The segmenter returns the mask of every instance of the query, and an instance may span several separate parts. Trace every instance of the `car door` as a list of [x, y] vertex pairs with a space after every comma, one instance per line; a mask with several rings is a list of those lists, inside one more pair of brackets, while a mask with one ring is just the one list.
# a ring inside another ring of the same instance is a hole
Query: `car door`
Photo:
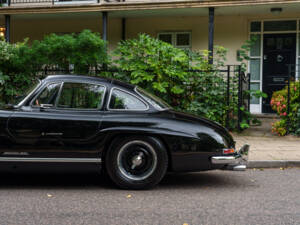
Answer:
[[99, 137], [101, 121], [103, 114], [102, 108], [106, 89], [104, 85], [93, 83], [81, 83], [71, 81], [73, 82], [64, 82], [56, 106], [53, 110], [56, 119], [52, 120], [49, 125], [50, 131], [54, 133], [48, 135], [56, 136], [58, 145], [62, 147], [65, 152], [81, 152], [89, 154], [95, 154], [99, 151], [100, 135]]
[[94, 153], [97, 149], [97, 135], [100, 126], [102, 114], [101, 109], [104, 96], [106, 89], [104, 85], [76, 82], [64, 82], [52, 84], [48, 84], [42, 92], [31, 102], [30, 106], [24, 108], [20, 111], [13, 114], [8, 123], [8, 128], [14, 138], [18, 144], [17, 148], [30, 154], [35, 154], [41, 156], [76, 156], [76, 154], [85, 155]]
[[48, 136], [43, 134], [49, 133], [49, 122], [53, 116], [52, 112], [47, 110], [47, 106], [54, 105], [60, 89], [63, 82], [55, 82], [53, 83], [46, 84], [38, 95], [29, 105], [23, 106], [18, 110], [13, 113], [10, 117], [8, 121], [7, 126], [9, 132], [12, 137], [14, 143], [9, 150], [11, 152], [17, 152], [19, 151], [24, 152], [27, 154], [33, 153], [48, 148], [52, 145], [54, 141], [53, 137]]

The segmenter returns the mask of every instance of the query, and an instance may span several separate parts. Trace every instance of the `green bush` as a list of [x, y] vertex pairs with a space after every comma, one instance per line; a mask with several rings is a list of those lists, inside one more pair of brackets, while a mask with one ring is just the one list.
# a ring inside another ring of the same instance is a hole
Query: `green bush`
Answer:
[[300, 81], [290, 82], [290, 111], [288, 114], [288, 85], [283, 89], [279, 91], [274, 92], [271, 99], [271, 105], [273, 110], [275, 110], [280, 117], [280, 121], [277, 122], [272, 125], [272, 132], [276, 133], [281, 136], [282, 136], [288, 133], [291, 133], [299, 135], [300, 133], [300, 117], [299, 113], [300, 109]]
[[141, 33], [137, 39], [128, 40], [120, 42], [114, 54], [118, 57], [114, 62], [120, 70], [133, 71], [128, 74], [124, 74], [124, 77], [119, 77], [122, 79], [142, 87], [153, 93], [160, 95], [165, 100], [175, 106], [180, 105], [178, 97], [184, 92], [186, 83], [188, 78], [186, 72], [189, 68], [189, 57], [184, 50], [176, 48], [169, 44]]
[[106, 42], [102, 40], [99, 34], [90, 32], [89, 30], [83, 30], [79, 35], [73, 34], [60, 35], [53, 34], [47, 35], [42, 41], [33, 41], [31, 47], [26, 39], [23, 43], [11, 44], [7, 43], [4, 41], [0, 41], [0, 101], [7, 103], [12, 101], [14, 97], [23, 92], [40, 73], [38, 72], [53, 69], [69, 72], [71, 67], [75, 68], [71, 71], [78, 74], [87, 74], [103, 63], [108, 63], [109, 59], [106, 50]]
[[[118, 74], [118, 78], [138, 85], [147, 90], [162, 98], [176, 109], [205, 117], [225, 125], [226, 115], [227, 110], [230, 111], [230, 128], [236, 128], [237, 122], [237, 86], [232, 86], [230, 90], [231, 94], [230, 105], [228, 109], [226, 98], [226, 91], [227, 83], [222, 73], [218, 71], [225, 65], [227, 49], [221, 47], [217, 47], [214, 52], [214, 65], [209, 65], [209, 51], [204, 51], [196, 52], [186, 51], [176, 48], [169, 44], [149, 36], [145, 34], [141, 34], [137, 39], [128, 40], [120, 42], [115, 52], [117, 59], [113, 62], [118, 69], [129, 71], [129, 73]], [[231, 79], [236, 82], [237, 78], [235, 73]]]
[[297, 113], [297, 115], [296, 119], [297, 117], [296, 121], [297, 127], [296, 125], [295, 134], [298, 136], [300, 136], [300, 106]]
[[[17, 44], [9, 44], [0, 41], [0, 97], [2, 101], [7, 102], [27, 88], [37, 76], [42, 76], [38, 72], [54, 68], [60, 70], [67, 71], [75, 69], [71, 72], [86, 74], [105, 63], [111, 68], [126, 72], [115, 73], [103, 72], [98, 74], [112, 77], [136, 84], [162, 98], [176, 109], [205, 117], [225, 125], [226, 111], [230, 111], [230, 128], [236, 128], [238, 107], [237, 102], [237, 86], [231, 85], [230, 94], [230, 105], [227, 107], [226, 90], [227, 83], [222, 73], [217, 70], [224, 68], [226, 57], [226, 49], [222, 47], [217, 47], [214, 52], [214, 65], [209, 65], [209, 51], [203, 51], [195, 52], [182, 50], [144, 34], [139, 35], [137, 39], [128, 40], [120, 42], [114, 54], [115, 59], [112, 63], [106, 49], [107, 43], [101, 39], [99, 34], [86, 30], [78, 34], [69, 34], [60, 36], [55, 34], [46, 35], [42, 41], [34, 41], [30, 46], [27, 40]], [[250, 113], [243, 107], [243, 113], [250, 118]], [[232, 80], [237, 81], [237, 74], [233, 74]], [[241, 126], [245, 129], [244, 122]]]
[[32, 65], [35, 67], [35, 70], [42, 70], [46, 68], [55, 68], [59, 70], [66, 71], [70, 71], [72, 66], [74, 73], [85, 74], [89, 73], [89, 71], [104, 63], [108, 63], [108, 56], [106, 52], [106, 42], [102, 39], [98, 33], [94, 33], [89, 30], [85, 30], [78, 34], [72, 34], [60, 35], [52, 34], [48, 35], [41, 41], [34, 41], [30, 50], [26, 55], [36, 62]]
[[0, 102], [5, 103], [12, 101], [13, 97], [18, 95], [25, 89], [30, 85], [32, 76], [32, 73], [31, 73], [27, 63], [22, 57], [22, 52], [24, 49], [28, 49], [26, 43], [10, 44], [4, 41], [0, 41]]
[[[224, 74], [218, 71], [223, 68], [226, 57], [227, 50], [225, 48], [217, 46], [215, 49], [214, 62], [213, 66], [209, 64], [209, 51], [194, 52], [190, 53], [191, 57], [191, 70], [198, 70], [204, 72], [193, 72], [188, 74], [185, 90], [181, 98], [183, 103], [180, 109], [184, 111], [205, 117], [225, 125], [226, 115], [227, 110], [232, 111], [231, 115], [233, 118], [237, 111], [234, 107], [237, 109], [237, 98], [233, 97], [234, 88], [232, 86], [230, 90], [231, 96], [229, 109], [227, 103], [226, 94], [227, 82], [224, 78]], [[236, 128], [237, 123], [231, 124], [231, 128]], [[238, 77], [234, 74], [230, 83]]]

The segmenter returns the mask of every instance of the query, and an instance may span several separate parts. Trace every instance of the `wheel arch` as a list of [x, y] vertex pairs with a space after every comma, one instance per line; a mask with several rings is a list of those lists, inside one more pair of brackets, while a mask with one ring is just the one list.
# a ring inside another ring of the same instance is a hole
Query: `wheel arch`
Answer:
[[116, 133], [107, 137], [106, 142], [105, 140], [104, 148], [101, 154], [101, 156], [103, 163], [103, 168], [105, 168], [105, 159], [108, 151], [112, 148], [113, 144], [114, 141], [120, 139], [125, 136], [126, 138], [131, 137], [143, 137], [145, 136], [154, 138], [158, 140], [163, 146], [166, 149], [168, 157], [168, 171], [172, 171], [173, 169], [172, 155], [171, 150], [166, 141], [163, 137], [163, 135], [148, 133], [139, 133], [139, 134], [132, 132], [122, 132], [120, 133]]

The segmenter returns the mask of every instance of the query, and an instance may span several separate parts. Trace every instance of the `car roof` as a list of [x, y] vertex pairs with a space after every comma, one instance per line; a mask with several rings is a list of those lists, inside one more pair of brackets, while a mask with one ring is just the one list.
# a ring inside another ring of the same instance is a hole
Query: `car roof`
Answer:
[[99, 82], [108, 84], [116, 86], [119, 86], [130, 89], [134, 89], [135, 87], [136, 86], [122, 81], [121, 81], [111, 78], [101, 77], [82, 75], [74, 75], [66, 74], [62, 75], [59, 74], [55, 75], [50, 75], [46, 77], [43, 81], [53, 81], [57, 80], [70, 81], [88, 81]]

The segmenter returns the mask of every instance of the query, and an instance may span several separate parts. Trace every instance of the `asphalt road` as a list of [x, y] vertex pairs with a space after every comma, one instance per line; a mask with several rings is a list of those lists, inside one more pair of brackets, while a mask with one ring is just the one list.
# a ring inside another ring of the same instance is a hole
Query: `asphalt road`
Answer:
[[292, 168], [284, 170], [276, 169], [255, 170], [251, 169], [245, 172], [214, 171], [184, 174], [168, 174], [159, 186], [153, 190], [141, 191], [133, 191], [119, 190], [96, 174], [83, 174], [79, 175], [71, 174], [0, 174], [0, 225], [19, 224], [25, 225], [84, 224], [90, 225], [97, 224], [163, 224], [181, 225], [185, 224], [240, 224], [300, 224], [300, 168]]

